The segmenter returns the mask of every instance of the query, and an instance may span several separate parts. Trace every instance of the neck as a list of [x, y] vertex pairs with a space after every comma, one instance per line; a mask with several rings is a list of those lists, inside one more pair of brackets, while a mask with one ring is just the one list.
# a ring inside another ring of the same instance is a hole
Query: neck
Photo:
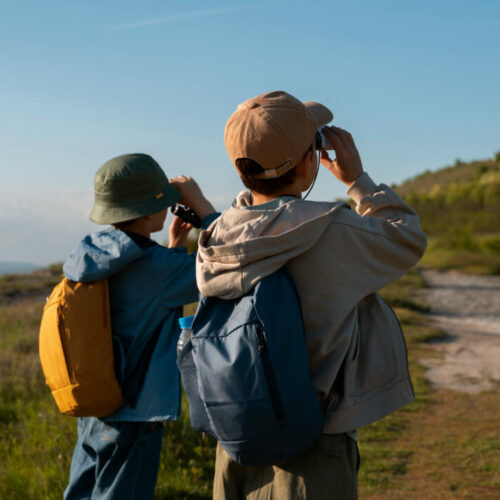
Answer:
[[150, 238], [150, 234], [151, 234], [148, 228], [144, 227], [144, 225], [140, 224], [132, 224], [124, 226], [123, 226], [119, 224], [113, 224], [112, 226], [117, 229], [127, 232], [131, 232], [145, 237]]
[[137, 234], [138, 234], [147, 238], [150, 238], [151, 233], [147, 231], [141, 231], [133, 229], [128, 228], [124, 230], [130, 232]]

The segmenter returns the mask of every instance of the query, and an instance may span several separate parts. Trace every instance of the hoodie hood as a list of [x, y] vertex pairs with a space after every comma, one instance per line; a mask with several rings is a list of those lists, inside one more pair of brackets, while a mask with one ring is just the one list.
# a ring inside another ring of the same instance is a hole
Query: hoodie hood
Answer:
[[321, 236], [327, 227], [334, 212], [347, 205], [343, 203], [314, 202], [296, 199], [282, 204], [275, 209], [255, 207], [244, 209], [252, 205], [250, 192], [241, 192], [231, 208], [227, 210], [206, 230], [200, 234], [197, 258], [197, 285], [204, 296], [216, 296], [226, 299], [237, 298], [247, 293], [260, 279], [273, 273], [293, 258], [308, 250]]
[[130, 238], [123, 232], [117, 229], [108, 229], [85, 236], [69, 256], [63, 267], [63, 273], [70, 280], [80, 282], [92, 282], [101, 280], [109, 277], [119, 272], [131, 262], [144, 256], [145, 252]]

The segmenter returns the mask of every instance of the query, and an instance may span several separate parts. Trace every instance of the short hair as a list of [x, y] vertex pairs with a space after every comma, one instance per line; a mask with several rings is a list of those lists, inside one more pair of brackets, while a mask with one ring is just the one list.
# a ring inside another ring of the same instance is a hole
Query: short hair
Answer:
[[265, 171], [265, 170], [260, 164], [249, 158], [240, 158], [236, 160], [236, 165], [243, 183], [249, 190], [265, 195], [270, 195], [293, 183], [296, 177], [296, 166], [281, 176], [275, 178], [265, 179], [255, 178], [254, 176]]
[[[265, 170], [260, 164], [253, 160], [248, 158], [238, 158], [235, 163], [243, 183], [250, 190], [263, 195], [271, 195], [292, 184], [296, 178], [296, 165], [280, 177], [263, 179], [254, 177], [259, 174], [265, 171]], [[310, 146], [303, 156], [305, 156], [308, 152], [313, 151], [313, 144]]]

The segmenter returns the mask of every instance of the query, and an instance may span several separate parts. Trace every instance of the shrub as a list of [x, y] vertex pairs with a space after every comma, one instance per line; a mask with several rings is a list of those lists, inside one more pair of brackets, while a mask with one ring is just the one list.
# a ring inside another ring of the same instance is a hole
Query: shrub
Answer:
[[445, 248], [453, 250], [466, 250], [473, 251], [478, 249], [478, 245], [475, 239], [470, 225], [466, 225], [461, 227], [455, 227], [451, 228], [441, 240], [441, 245]]
[[492, 237], [488, 237], [483, 239], [480, 244], [481, 248], [487, 251], [496, 253], [500, 253], [500, 236], [494, 236]]

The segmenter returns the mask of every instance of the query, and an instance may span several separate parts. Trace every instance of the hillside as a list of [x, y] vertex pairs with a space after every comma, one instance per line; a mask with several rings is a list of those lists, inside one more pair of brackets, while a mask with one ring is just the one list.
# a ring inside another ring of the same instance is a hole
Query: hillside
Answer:
[[431, 236], [443, 236], [451, 232], [466, 231], [473, 235], [500, 234], [500, 153], [493, 159], [465, 163], [457, 162], [454, 166], [444, 168], [434, 172], [426, 172], [395, 187], [396, 191], [404, 197], [417, 211], [421, 217], [423, 229]]
[[51, 290], [57, 282], [61, 279], [62, 273], [62, 264], [54, 264], [46, 268], [34, 270], [29, 273], [15, 274], [7, 274], [0, 276], [0, 304], [14, 302], [19, 300], [49, 295]]
[[428, 170], [404, 182], [400, 186], [396, 186], [396, 190], [403, 196], [407, 197], [412, 195], [425, 193], [430, 194], [431, 192], [435, 194], [442, 189], [446, 190], [451, 184], [465, 184], [473, 182], [478, 182], [483, 185], [486, 181], [492, 180], [497, 183], [500, 183], [500, 151], [493, 159], [479, 160], [466, 163], [457, 160], [455, 165], [442, 168], [436, 171], [432, 171]]
[[494, 158], [466, 163], [458, 161], [453, 165], [433, 172], [427, 171], [393, 188], [420, 214], [422, 228], [430, 238], [429, 250], [424, 259], [424, 264], [434, 267], [460, 269], [467, 272], [487, 274], [500, 274], [500, 151]]

